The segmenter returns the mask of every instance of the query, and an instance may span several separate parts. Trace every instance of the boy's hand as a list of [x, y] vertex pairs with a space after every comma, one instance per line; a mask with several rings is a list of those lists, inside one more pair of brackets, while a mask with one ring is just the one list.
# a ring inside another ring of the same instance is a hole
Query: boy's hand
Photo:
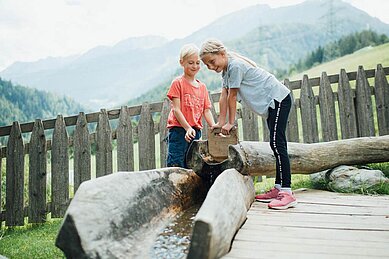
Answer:
[[185, 136], [185, 140], [188, 142], [191, 142], [195, 137], [196, 136], [196, 132], [193, 128], [189, 128], [186, 132]]

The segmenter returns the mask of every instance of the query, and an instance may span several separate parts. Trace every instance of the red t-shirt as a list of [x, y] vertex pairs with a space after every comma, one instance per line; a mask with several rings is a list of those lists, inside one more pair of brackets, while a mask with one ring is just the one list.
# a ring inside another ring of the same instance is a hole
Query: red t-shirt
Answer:
[[[182, 75], [173, 80], [170, 88], [166, 96], [171, 100], [174, 98], [180, 98], [180, 109], [188, 123], [193, 127], [199, 129], [203, 129], [202, 120], [202, 116], [205, 109], [211, 108], [211, 104], [207, 90], [205, 84], [196, 79], [199, 85], [199, 87], [194, 86], [186, 79]], [[168, 116], [167, 129], [175, 126], [182, 127], [182, 126], [177, 119], [174, 114], [174, 113], [172, 108]], [[172, 103], [170, 107], [173, 107]]]

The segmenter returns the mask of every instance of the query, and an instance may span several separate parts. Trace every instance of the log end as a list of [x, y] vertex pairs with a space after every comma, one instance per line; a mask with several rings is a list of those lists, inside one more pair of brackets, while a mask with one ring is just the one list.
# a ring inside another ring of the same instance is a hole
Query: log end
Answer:
[[84, 250], [82, 247], [80, 237], [79, 235], [73, 219], [71, 215], [67, 215], [63, 222], [54, 244], [65, 253], [66, 258], [87, 258]]
[[187, 258], [190, 259], [205, 258], [209, 258], [210, 246], [212, 232], [210, 224], [207, 223], [203, 221], [196, 221], [193, 230], [194, 235], [193, 233], [191, 240], [188, 256]]

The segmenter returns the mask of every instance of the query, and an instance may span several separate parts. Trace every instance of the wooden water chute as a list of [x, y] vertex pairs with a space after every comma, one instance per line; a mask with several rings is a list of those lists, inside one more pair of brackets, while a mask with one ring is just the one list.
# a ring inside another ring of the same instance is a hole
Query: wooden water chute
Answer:
[[174, 216], [188, 208], [203, 201], [207, 191], [202, 179], [191, 170], [179, 168], [162, 168], [164, 169], [135, 172], [119, 172], [83, 182], [76, 193], [66, 212], [63, 222], [56, 240], [56, 246], [60, 248], [68, 258], [147, 258], [158, 233]]
[[[341, 165], [354, 165], [370, 163], [389, 162], [389, 135], [373, 137], [365, 137], [309, 144], [289, 142], [288, 147], [292, 173], [309, 174], [332, 168]], [[228, 158], [221, 162], [215, 161], [209, 158], [208, 145], [207, 141], [195, 141], [191, 146], [188, 152], [187, 159], [188, 166], [203, 178], [208, 178], [217, 176], [225, 170], [233, 168], [245, 175], [258, 176], [275, 176], [275, 158], [268, 142], [257, 142], [243, 141], [236, 145], [230, 145], [228, 151]]]

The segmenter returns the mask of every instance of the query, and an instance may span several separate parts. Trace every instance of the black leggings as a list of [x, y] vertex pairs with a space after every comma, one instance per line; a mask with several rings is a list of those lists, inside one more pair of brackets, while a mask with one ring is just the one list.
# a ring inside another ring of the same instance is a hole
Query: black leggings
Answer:
[[269, 114], [267, 120], [268, 127], [270, 132], [270, 145], [276, 159], [276, 175], [275, 184], [279, 184], [285, 188], [291, 188], [291, 178], [290, 163], [287, 149], [286, 130], [288, 118], [292, 103], [290, 94], [281, 101], [282, 102], [275, 101], [275, 109], [269, 108]]

